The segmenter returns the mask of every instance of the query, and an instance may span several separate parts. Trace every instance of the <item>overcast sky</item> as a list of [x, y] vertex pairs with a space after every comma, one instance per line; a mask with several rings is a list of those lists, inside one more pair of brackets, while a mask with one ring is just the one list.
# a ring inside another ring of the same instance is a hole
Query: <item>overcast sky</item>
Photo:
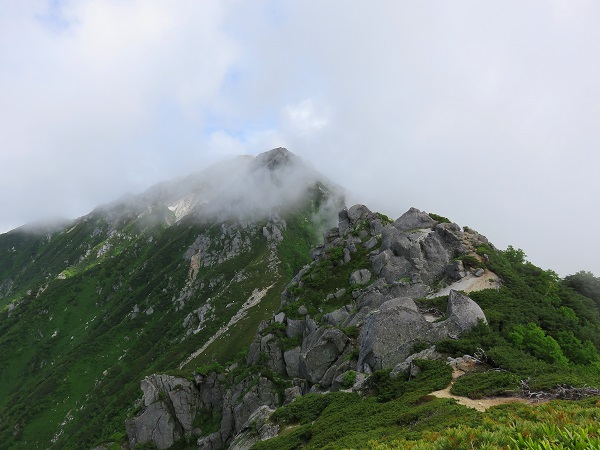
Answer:
[[0, 10], [0, 233], [31, 221], [54, 216], [79, 217], [102, 203], [239, 154], [254, 154], [283, 145], [355, 194], [352, 199], [396, 218], [411, 206], [443, 215], [482, 232], [501, 249], [510, 244], [523, 249], [531, 262], [564, 275], [584, 269], [600, 275], [600, 239], [596, 230], [600, 217], [600, 1], [366, 1], [60, 0], [2, 0]]

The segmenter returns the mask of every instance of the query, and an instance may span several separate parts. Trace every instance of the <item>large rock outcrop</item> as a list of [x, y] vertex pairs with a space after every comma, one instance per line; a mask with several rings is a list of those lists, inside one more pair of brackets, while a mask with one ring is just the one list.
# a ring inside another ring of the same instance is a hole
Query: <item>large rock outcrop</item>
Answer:
[[426, 343], [432, 344], [446, 338], [457, 338], [461, 333], [470, 329], [477, 325], [478, 321], [486, 321], [485, 315], [479, 306], [468, 297], [455, 291], [451, 291], [446, 314], [448, 318], [444, 321], [433, 323], [427, 321], [424, 315], [419, 312], [417, 306], [411, 298], [403, 298], [388, 300], [378, 309], [369, 314], [362, 329], [358, 366], [358, 370], [367, 372], [384, 368], [393, 367], [402, 362], [413, 353], [414, 345]]
[[[362, 389], [369, 374], [378, 369], [394, 368], [394, 374], [413, 369], [412, 359], [441, 357], [432, 346], [441, 339], [458, 337], [486, 319], [482, 310], [471, 298], [451, 289], [445, 316], [439, 313], [435, 317], [423, 309], [423, 298], [432, 294], [435, 290], [460, 279], [475, 269], [463, 263], [464, 256], [472, 263], [480, 258], [474, 251], [482, 244], [490, 245], [485, 237], [451, 223], [440, 223], [427, 214], [413, 208], [393, 222], [360, 204], [339, 213], [339, 226], [325, 233], [323, 244], [312, 251], [313, 261], [296, 275], [282, 294], [282, 311], [269, 322], [261, 324], [249, 349], [246, 363], [259, 369], [242, 380], [215, 374], [196, 378], [194, 382], [166, 376], [151, 376], [142, 382], [144, 408], [140, 415], [128, 421], [127, 428], [131, 445], [153, 441], [158, 448], [166, 448], [180, 437], [198, 434], [198, 448], [211, 450], [226, 447], [244, 449], [278, 432], [267, 419], [275, 408], [309, 392], [322, 392], [342, 388], [348, 372], [355, 372], [354, 390]], [[221, 418], [219, 431], [208, 432], [193, 427], [196, 412], [217, 410]], [[345, 274], [333, 278], [339, 284], [324, 283], [328, 290], [324, 291], [319, 283], [335, 273]], [[311, 288], [311, 304], [303, 303], [307, 287]], [[315, 304], [314, 295], [323, 295], [321, 303]], [[287, 386], [282, 394], [281, 379], [287, 379]], [[275, 386], [273, 376], [279, 380], [279, 387]], [[425, 345], [430, 348], [417, 353]]]
[[165, 375], [152, 375], [141, 380], [141, 388], [144, 394], [142, 399], [144, 410], [140, 415], [126, 422], [126, 427], [132, 446], [153, 441], [157, 448], [162, 449], [168, 448], [176, 441], [185, 435], [190, 435], [192, 431], [194, 418], [201, 400], [198, 391], [192, 382], [187, 379]]

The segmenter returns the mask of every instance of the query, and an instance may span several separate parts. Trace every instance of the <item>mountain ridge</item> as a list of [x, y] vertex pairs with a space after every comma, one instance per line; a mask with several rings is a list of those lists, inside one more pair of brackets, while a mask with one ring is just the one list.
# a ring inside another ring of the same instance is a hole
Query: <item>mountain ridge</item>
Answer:
[[[477, 370], [454, 382], [461, 394], [519, 393], [519, 383], [527, 379], [527, 389], [552, 393], [561, 385], [599, 385], [600, 318], [594, 296], [596, 277], [584, 274], [566, 281], [527, 262], [521, 249], [498, 250], [482, 235], [445, 218], [413, 208], [394, 221], [361, 205], [344, 209], [342, 191], [289, 151], [279, 147], [254, 158], [239, 158], [191, 176], [157, 185], [139, 195], [101, 206], [57, 230], [34, 234], [16, 230], [0, 235], [0, 373], [5, 381], [0, 387], [0, 438], [7, 448], [97, 449], [158, 448], [307, 448], [366, 446], [383, 437], [386, 442], [422, 439], [422, 430], [410, 436], [399, 411], [453, 411], [436, 423], [427, 412], [414, 415], [417, 427], [451, 427], [451, 417], [470, 417], [469, 413], [444, 401], [420, 398], [449, 384], [452, 372], [442, 359], [466, 355], [479, 355]], [[448, 290], [474, 278], [483, 290], [462, 294]], [[336, 411], [342, 412], [354, 431], [347, 432], [328, 419]], [[365, 408], [373, 413], [368, 421], [355, 414]], [[277, 435], [288, 424], [297, 427], [287, 434]]]

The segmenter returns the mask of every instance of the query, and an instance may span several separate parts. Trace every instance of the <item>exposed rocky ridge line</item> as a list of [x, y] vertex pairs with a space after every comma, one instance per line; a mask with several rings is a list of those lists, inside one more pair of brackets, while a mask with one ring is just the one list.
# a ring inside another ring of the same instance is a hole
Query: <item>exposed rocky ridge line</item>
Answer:
[[[288, 312], [279, 312], [269, 323], [262, 323], [248, 352], [246, 365], [259, 371], [240, 380], [235, 379], [239, 369], [236, 363], [227, 369], [231, 376], [212, 374], [197, 377], [189, 386], [195, 398], [189, 402], [218, 411], [222, 417], [220, 429], [197, 439], [199, 449], [216, 449], [222, 446], [239, 449], [248, 448], [256, 441], [270, 437], [277, 432], [266, 420], [273, 409], [309, 392], [325, 392], [348, 388], [361, 392], [367, 378], [375, 369], [392, 369], [394, 374], [410, 371], [414, 358], [436, 358], [441, 356], [431, 349], [416, 353], [413, 349], [425, 343], [430, 346], [445, 338], [455, 338], [486, 319], [480, 307], [466, 295], [451, 289], [444, 319], [433, 323], [415, 301], [433, 293], [435, 289], [463, 278], [480, 268], [469, 268], [461, 258], [469, 255], [471, 263], [478, 258], [475, 251], [479, 245], [490, 245], [485, 237], [451, 223], [440, 223], [427, 214], [413, 208], [393, 222], [360, 204], [339, 213], [339, 225], [325, 233], [325, 243], [312, 251], [313, 262], [302, 269], [282, 293], [282, 307]], [[146, 415], [149, 407], [158, 401], [150, 389], [144, 391], [145, 410], [127, 423], [130, 444], [156, 441], [146, 430], [162, 421], [182, 425], [168, 429], [167, 433], [173, 441], [184, 435], [202, 434], [197, 430], [188, 430], [176, 413], [168, 418], [166, 403]], [[355, 268], [342, 285], [332, 286], [317, 305], [302, 303], [309, 300], [309, 287], [346, 266]], [[171, 398], [169, 384], [154, 382], [155, 388], [165, 391], [164, 398]], [[354, 385], [346, 386], [348, 372], [354, 372]], [[280, 380], [287, 388], [276, 388], [272, 380]], [[327, 305], [345, 300], [349, 302], [335, 308]], [[264, 229], [265, 237], [276, 234], [275, 230]], [[255, 426], [248, 426], [250, 417], [256, 417]]]

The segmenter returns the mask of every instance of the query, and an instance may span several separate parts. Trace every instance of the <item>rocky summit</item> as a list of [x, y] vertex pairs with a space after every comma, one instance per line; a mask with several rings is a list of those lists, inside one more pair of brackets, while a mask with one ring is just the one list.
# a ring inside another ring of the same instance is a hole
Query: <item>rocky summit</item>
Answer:
[[[504, 448], [530, 444], [523, 436], [548, 436], [554, 408], [561, 408], [560, 422], [543, 445], [569, 445], [579, 439], [597, 447], [596, 433], [582, 417], [595, 417], [590, 397], [600, 394], [600, 299], [598, 279], [586, 271], [561, 280], [554, 272], [533, 266], [520, 249], [499, 250], [480, 233], [435, 214], [412, 208], [395, 220], [361, 205], [345, 207], [342, 190], [288, 150], [278, 148], [254, 157], [240, 157], [97, 208], [85, 217], [44, 226], [25, 226], [0, 236], [0, 441], [5, 449], [216, 449], [385, 448]], [[522, 410], [530, 400], [578, 399], [572, 406]], [[505, 417], [531, 417], [543, 415], [541, 420], [507, 422]], [[494, 423], [500, 432], [481, 428], [482, 423]], [[505, 403], [501, 409], [485, 408]]]

